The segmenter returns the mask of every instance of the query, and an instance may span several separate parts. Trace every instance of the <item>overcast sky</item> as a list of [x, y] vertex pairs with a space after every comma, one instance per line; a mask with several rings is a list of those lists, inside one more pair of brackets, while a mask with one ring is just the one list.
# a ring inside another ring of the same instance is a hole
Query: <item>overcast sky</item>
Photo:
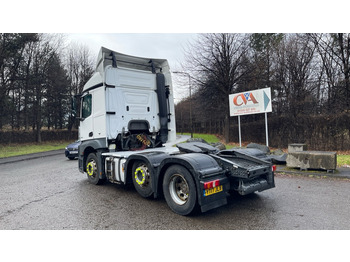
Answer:
[[193, 41], [197, 35], [188, 33], [183, 34], [179, 33], [122, 33], [94, 34], [88, 33], [76, 34], [66, 34], [69, 41], [85, 45], [89, 47], [93, 54], [97, 55], [101, 47], [102, 46], [118, 52], [130, 55], [145, 57], [167, 59], [169, 62], [171, 70], [175, 71], [180, 69], [180, 64], [184, 57], [184, 50], [190, 41]]

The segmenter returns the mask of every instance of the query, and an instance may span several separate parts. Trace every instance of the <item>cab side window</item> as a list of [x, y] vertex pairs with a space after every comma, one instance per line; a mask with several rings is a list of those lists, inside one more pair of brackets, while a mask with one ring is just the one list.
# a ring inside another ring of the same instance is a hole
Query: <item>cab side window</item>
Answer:
[[92, 111], [92, 95], [90, 94], [85, 96], [82, 99], [82, 118], [86, 118], [90, 116]]

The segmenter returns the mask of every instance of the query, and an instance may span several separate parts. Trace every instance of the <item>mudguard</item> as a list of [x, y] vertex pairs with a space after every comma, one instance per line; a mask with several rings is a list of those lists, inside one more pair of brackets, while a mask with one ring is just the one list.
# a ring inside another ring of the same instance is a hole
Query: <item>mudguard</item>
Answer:
[[[205, 212], [211, 209], [219, 207], [223, 205], [227, 204], [227, 193], [230, 188], [230, 183], [225, 171], [218, 164], [214, 158], [209, 155], [201, 153], [190, 153], [186, 154], [182, 154], [171, 156], [163, 160], [160, 166], [160, 170], [163, 174], [165, 172], [166, 168], [173, 164], [178, 164], [183, 166], [189, 170], [193, 177], [195, 181], [197, 190], [198, 202], [201, 208], [201, 212]], [[214, 180], [219, 180], [221, 185], [223, 186], [223, 191], [209, 196], [205, 196], [204, 191], [204, 183]]]
[[[87, 157], [89, 152], [99, 152], [98, 160], [101, 161], [101, 153], [107, 151], [106, 139], [102, 138], [103, 139], [95, 139], [84, 141], [79, 145], [78, 150], [78, 161], [79, 171], [83, 173], [87, 170], [85, 170], [86, 160]], [[98, 166], [102, 167], [102, 163], [100, 161]], [[104, 178], [104, 177], [100, 175], [100, 178]]]

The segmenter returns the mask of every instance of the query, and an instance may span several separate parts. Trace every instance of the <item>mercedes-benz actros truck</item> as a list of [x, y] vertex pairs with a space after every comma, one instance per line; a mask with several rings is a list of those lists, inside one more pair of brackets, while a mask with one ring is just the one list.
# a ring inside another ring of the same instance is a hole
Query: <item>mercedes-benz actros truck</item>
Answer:
[[198, 142], [178, 143], [175, 147], [176, 137], [175, 112], [170, 68], [167, 60], [139, 57], [122, 54], [102, 47], [99, 53], [95, 72], [85, 85], [82, 92], [78, 97], [80, 101], [79, 125], [79, 170], [87, 175], [88, 180], [94, 184], [100, 184], [106, 180], [112, 183], [125, 184], [132, 183], [139, 194], [146, 198], [158, 197], [163, 194], [169, 208], [179, 215], [188, 215], [197, 210], [206, 211], [226, 204], [228, 192], [237, 192], [242, 195], [274, 188], [274, 166], [270, 163], [246, 153], [243, 149], [234, 149], [221, 151], [207, 144]]

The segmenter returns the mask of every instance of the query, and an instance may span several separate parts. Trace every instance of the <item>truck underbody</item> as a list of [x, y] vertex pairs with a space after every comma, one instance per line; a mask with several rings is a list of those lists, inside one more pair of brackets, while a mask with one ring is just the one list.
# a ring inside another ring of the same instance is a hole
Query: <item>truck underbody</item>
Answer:
[[[178, 144], [174, 147], [164, 147], [135, 151], [106, 152], [101, 154], [102, 163], [98, 163], [97, 158], [87, 162], [86, 172], [89, 180], [95, 184], [99, 184], [107, 180], [112, 183], [125, 184], [133, 183], [138, 193], [144, 198], [164, 196], [170, 208], [176, 213], [183, 215], [187, 215], [198, 209], [204, 212], [227, 204], [228, 193], [236, 192], [241, 195], [245, 195], [266, 190], [275, 187], [273, 168], [272, 164], [253, 156], [241, 149], [234, 149], [221, 151], [205, 143], [190, 142]], [[84, 172], [83, 165], [80, 170]]]

